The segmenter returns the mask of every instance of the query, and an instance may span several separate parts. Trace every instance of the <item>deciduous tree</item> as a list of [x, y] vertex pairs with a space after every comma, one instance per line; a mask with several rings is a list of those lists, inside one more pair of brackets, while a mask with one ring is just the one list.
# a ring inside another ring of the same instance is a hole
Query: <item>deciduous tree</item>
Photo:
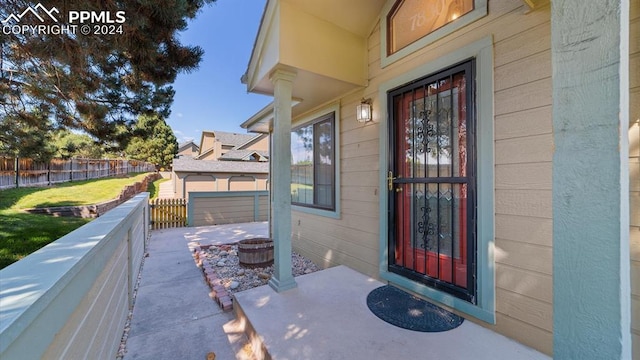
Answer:
[[76, 157], [80, 158], [99, 159], [104, 157], [107, 155], [103, 149], [97, 141], [86, 134], [78, 133], [65, 130], [59, 130], [54, 133], [52, 137], [52, 145], [56, 150], [55, 157], [68, 158]]

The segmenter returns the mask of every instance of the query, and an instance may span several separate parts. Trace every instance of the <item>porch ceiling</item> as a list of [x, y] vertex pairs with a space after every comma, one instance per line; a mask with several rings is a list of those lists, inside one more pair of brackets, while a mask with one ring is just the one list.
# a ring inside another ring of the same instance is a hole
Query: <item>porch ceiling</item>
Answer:
[[[361, 86], [351, 83], [297, 68], [292, 68], [286, 67], [297, 73], [296, 77], [293, 83], [293, 91], [292, 95], [296, 104], [292, 109], [292, 114], [294, 117], [309, 110], [318, 104], [324, 103], [356, 88]], [[268, 95], [273, 95], [273, 85], [267, 75], [260, 80], [251, 91]]]
[[386, 0], [351, 0], [347, 1], [341, 0], [290, 0], [291, 3], [295, 3], [297, 7], [306, 12], [336, 25], [348, 31], [363, 37], [368, 36], [380, 11]]

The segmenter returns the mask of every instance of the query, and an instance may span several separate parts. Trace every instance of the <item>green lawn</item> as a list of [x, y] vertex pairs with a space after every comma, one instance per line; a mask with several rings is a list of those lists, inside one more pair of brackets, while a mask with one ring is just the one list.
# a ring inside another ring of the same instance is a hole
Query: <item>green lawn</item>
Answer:
[[73, 205], [89, 205], [109, 200], [115, 198], [125, 186], [143, 179], [146, 174], [140, 174], [124, 178], [111, 178], [59, 184], [51, 187], [39, 188], [24, 188], [0, 190], [0, 269], [22, 258], [90, 221], [89, 219], [30, 214], [23, 211], [28, 208]]

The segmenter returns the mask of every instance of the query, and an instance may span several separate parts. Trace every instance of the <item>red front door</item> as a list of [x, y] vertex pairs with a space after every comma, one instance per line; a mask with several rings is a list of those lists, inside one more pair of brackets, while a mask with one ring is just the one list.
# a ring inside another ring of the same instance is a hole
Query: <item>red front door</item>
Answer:
[[408, 84], [389, 93], [391, 121], [390, 149], [391, 155], [390, 168], [388, 176], [390, 197], [389, 267], [391, 271], [453, 294], [471, 302], [475, 301], [475, 173], [473, 78], [473, 60]]

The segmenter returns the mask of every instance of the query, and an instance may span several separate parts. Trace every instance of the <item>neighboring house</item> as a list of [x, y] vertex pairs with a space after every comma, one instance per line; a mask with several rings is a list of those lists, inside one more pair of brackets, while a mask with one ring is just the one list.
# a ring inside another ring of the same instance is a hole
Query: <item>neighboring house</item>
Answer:
[[202, 131], [200, 150], [196, 158], [200, 160], [228, 160], [222, 157], [229, 152], [233, 153], [242, 150], [253, 150], [261, 153], [262, 157], [257, 159], [257, 161], [268, 161], [268, 150], [269, 143], [268, 136], [251, 134], [241, 134], [218, 131]]
[[[251, 93], [273, 94], [275, 102], [242, 124], [252, 132], [272, 133], [271, 165], [272, 235], [281, 246], [276, 251], [277, 270], [270, 284], [278, 293], [296, 286], [288, 265], [288, 245], [326, 267], [342, 264], [451, 308], [475, 322], [557, 358], [640, 358], [640, 60], [640, 0], [594, 1], [587, 6], [579, 0], [504, 0], [349, 0], [268, 0], [243, 82]], [[359, 118], [372, 110], [371, 122]]]
[[178, 158], [188, 157], [193, 158], [199, 155], [199, 148], [193, 141], [189, 141], [182, 144], [179, 144], [179, 147], [178, 152], [176, 156]]
[[173, 163], [173, 173], [175, 197], [187, 197], [189, 192], [217, 191], [231, 191], [264, 190], [268, 190], [268, 182], [269, 162], [235, 161], [214, 161], [190, 159], [175, 159]]
[[269, 166], [268, 159], [269, 136], [265, 134], [241, 134], [218, 131], [203, 131], [201, 139], [201, 144], [198, 148], [198, 153], [191, 157], [185, 156], [174, 159], [172, 171], [173, 191], [174, 197], [186, 198], [190, 192], [267, 190]]

